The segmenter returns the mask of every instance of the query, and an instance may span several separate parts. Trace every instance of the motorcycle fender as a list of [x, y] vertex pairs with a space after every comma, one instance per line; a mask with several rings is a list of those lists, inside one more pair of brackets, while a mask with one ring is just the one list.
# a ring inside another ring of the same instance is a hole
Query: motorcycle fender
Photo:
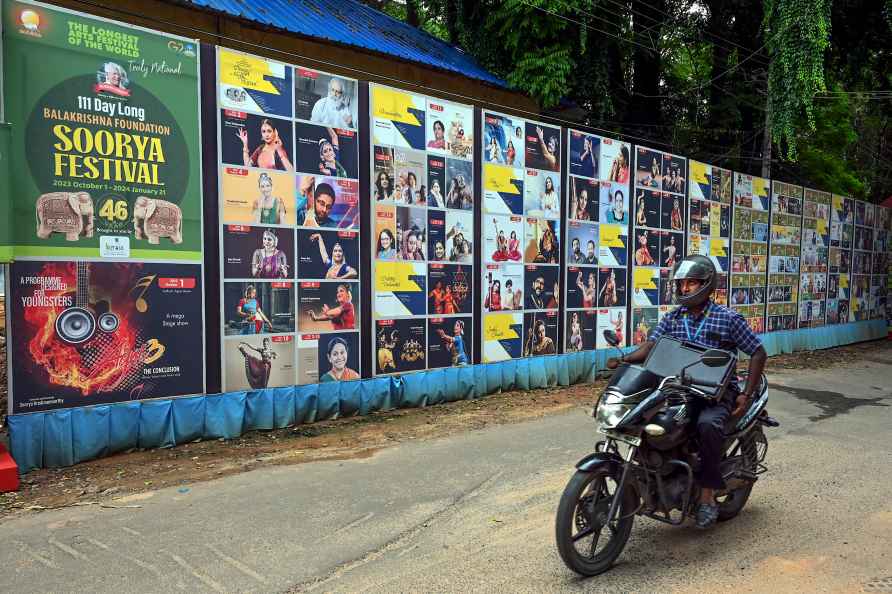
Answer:
[[577, 470], [584, 472], [592, 472], [603, 466], [607, 466], [613, 472], [618, 472], [623, 463], [622, 458], [616, 454], [608, 452], [595, 452], [581, 459], [576, 465]]

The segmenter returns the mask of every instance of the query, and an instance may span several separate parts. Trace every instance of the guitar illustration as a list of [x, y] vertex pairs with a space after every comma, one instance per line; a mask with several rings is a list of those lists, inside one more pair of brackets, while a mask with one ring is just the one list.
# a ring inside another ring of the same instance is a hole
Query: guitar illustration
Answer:
[[90, 304], [88, 300], [89, 294], [89, 265], [85, 262], [77, 262], [76, 296], [75, 305], [64, 310], [57, 318], [55, 322], [55, 330], [58, 337], [67, 344], [78, 345], [84, 343], [92, 338], [96, 334], [97, 324], [100, 331], [106, 333], [112, 333], [119, 327], [119, 321], [118, 316], [110, 311], [110, 305], [105, 301], [101, 301], [95, 304]]

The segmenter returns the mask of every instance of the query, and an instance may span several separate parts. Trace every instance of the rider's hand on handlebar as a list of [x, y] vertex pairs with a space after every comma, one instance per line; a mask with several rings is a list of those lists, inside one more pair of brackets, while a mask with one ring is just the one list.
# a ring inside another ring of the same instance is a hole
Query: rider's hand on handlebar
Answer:
[[607, 368], [612, 370], [617, 368], [621, 362], [620, 358], [612, 357], [607, 360], [606, 364]]

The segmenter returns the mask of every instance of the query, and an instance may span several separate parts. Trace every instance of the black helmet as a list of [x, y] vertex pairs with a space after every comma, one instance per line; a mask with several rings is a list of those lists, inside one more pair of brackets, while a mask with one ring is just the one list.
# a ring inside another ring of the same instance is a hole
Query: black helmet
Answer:
[[[673, 269], [672, 279], [676, 286], [677, 300], [679, 304], [690, 307], [702, 304], [709, 298], [716, 286], [717, 280], [716, 268], [710, 259], [701, 255], [692, 255], [686, 257], [678, 262]], [[703, 281], [703, 285], [698, 291], [691, 295], [684, 295], [678, 286], [679, 280], [690, 279]]]

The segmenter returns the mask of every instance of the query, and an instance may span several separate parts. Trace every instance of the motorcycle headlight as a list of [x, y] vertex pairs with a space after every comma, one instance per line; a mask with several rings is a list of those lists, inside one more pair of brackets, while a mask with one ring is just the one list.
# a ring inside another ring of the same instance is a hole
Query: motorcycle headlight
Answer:
[[596, 414], [596, 420], [602, 427], [607, 429], [615, 427], [632, 410], [633, 405], [623, 404], [623, 396], [615, 393], [605, 394], [598, 406]]

